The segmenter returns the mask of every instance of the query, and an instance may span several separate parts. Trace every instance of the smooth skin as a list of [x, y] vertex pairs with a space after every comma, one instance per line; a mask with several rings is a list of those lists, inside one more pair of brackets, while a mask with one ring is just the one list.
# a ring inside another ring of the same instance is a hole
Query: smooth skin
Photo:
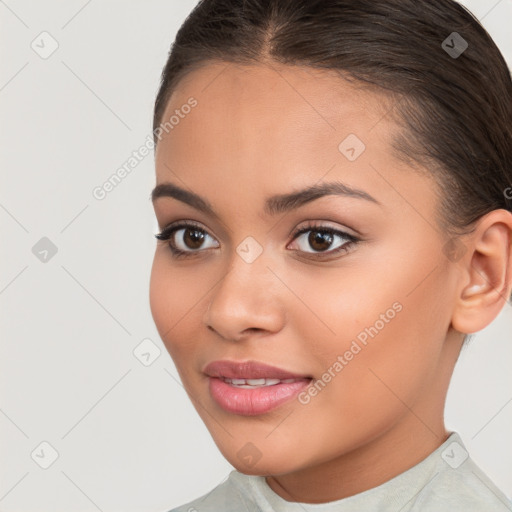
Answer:
[[[448, 438], [443, 413], [448, 386], [464, 335], [484, 329], [499, 313], [512, 289], [512, 214], [504, 210], [494, 210], [477, 221], [472, 232], [459, 240], [463, 245], [462, 258], [448, 258], [444, 249], [448, 239], [434, 221], [439, 204], [436, 181], [394, 157], [390, 139], [400, 128], [386, 115], [393, 103], [374, 91], [354, 85], [329, 72], [270, 63], [247, 66], [212, 61], [182, 79], [166, 107], [165, 121], [192, 96], [199, 102], [158, 144], [156, 154], [156, 184], [169, 182], [197, 194], [210, 203], [219, 218], [208, 215], [172, 197], [155, 198], [154, 207], [160, 230], [176, 221], [193, 221], [205, 237], [195, 246], [187, 229], [175, 232], [173, 239], [177, 247], [192, 254], [175, 259], [166, 241], [158, 241], [151, 274], [150, 305], [156, 327], [175, 364], [187, 392], [223, 455], [236, 469], [247, 474], [265, 475], [269, 486], [284, 499], [314, 504], [337, 500], [376, 487], [421, 461]], [[259, 361], [319, 379], [362, 331], [371, 326], [397, 301], [403, 307], [317, 395], [304, 405], [295, 399], [264, 415], [242, 416], [223, 411], [210, 396], [204, 366], [213, 360]], [[364, 191], [378, 202], [344, 195], [323, 196], [285, 213], [271, 215], [264, 210], [265, 199], [334, 180]], [[355, 161], [349, 160], [337, 147], [350, 134], [355, 134], [367, 147]], [[249, 264], [235, 250], [250, 235], [263, 247], [263, 253]], [[313, 237], [319, 227], [335, 228], [360, 238], [356, 244], [337, 234], [322, 246]], [[250, 441], [262, 456], [256, 464], [249, 465], [236, 453]], [[312, 222], [314, 229], [293, 239], [294, 232]]]

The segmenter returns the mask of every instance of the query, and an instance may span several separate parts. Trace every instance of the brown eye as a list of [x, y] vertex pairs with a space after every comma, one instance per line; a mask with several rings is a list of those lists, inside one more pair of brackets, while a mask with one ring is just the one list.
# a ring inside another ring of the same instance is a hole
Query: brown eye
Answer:
[[315, 231], [311, 230], [308, 238], [308, 242], [310, 246], [316, 251], [321, 251], [328, 250], [333, 241], [333, 235], [327, 232]]
[[[205, 246], [205, 242], [209, 239], [214, 240], [205, 230], [193, 224], [187, 223], [181, 223], [178, 225], [172, 225], [167, 227], [160, 233], [154, 236], [159, 240], [168, 241], [168, 245], [174, 255], [188, 255], [200, 252], [204, 249], [212, 247]], [[218, 247], [218, 243], [213, 245], [213, 247]]]
[[[209, 238], [213, 239], [210, 235], [203, 230], [193, 225], [191, 226], [177, 227], [173, 228], [170, 238], [170, 245], [175, 248], [177, 252], [185, 253], [188, 252], [197, 252], [203, 249], [209, 248], [207, 245], [205, 248], [205, 242]], [[210, 245], [210, 247], [218, 247], [215, 245]]]
[[191, 249], [199, 249], [205, 237], [204, 232], [198, 229], [194, 228], [185, 228], [182, 237], [181, 235], [181, 239], [184, 245]]
[[[348, 248], [359, 241], [356, 237], [342, 231], [325, 226], [317, 226], [311, 225], [301, 229], [294, 235], [294, 239], [299, 247], [299, 251], [311, 254], [326, 255], [334, 254], [339, 252], [348, 250]], [[338, 243], [336, 244], [337, 239]]]

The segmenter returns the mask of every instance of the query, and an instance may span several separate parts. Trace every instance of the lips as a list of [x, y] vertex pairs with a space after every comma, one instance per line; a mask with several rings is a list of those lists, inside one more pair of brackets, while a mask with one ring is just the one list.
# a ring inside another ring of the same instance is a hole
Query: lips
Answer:
[[275, 379], [279, 380], [296, 379], [311, 379], [310, 375], [295, 373], [276, 367], [262, 363], [251, 361], [238, 362], [226, 360], [220, 360], [209, 363], [202, 372], [211, 377], [216, 377], [226, 379]]
[[208, 387], [211, 397], [221, 408], [230, 413], [239, 415], [250, 416], [265, 414], [289, 402], [309, 385], [312, 380], [310, 376], [291, 372], [280, 368], [252, 361], [238, 362], [225, 360], [210, 362], [203, 370], [208, 377]]

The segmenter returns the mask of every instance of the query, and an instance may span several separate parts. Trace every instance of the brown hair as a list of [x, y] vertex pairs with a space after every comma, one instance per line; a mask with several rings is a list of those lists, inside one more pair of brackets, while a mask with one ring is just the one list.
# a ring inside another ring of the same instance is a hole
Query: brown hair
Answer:
[[378, 89], [394, 100], [391, 113], [404, 128], [391, 142], [397, 156], [414, 167], [428, 169], [437, 180], [441, 192], [438, 223], [451, 237], [470, 231], [475, 220], [495, 209], [512, 210], [512, 85], [510, 71], [496, 44], [474, 15], [458, 3], [452, 0], [202, 0], [188, 16], [177, 33], [163, 71], [154, 109], [153, 130], [158, 128], [170, 97], [178, 82], [191, 71], [214, 60], [243, 64], [256, 64], [267, 61], [337, 71], [340, 76]]

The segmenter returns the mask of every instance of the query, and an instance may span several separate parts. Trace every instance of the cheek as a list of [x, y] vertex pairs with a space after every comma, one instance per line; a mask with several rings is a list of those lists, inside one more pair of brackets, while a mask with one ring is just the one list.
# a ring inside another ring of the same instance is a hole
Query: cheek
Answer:
[[165, 267], [162, 263], [162, 259], [157, 250], [154, 257], [151, 271], [149, 293], [150, 307], [154, 322], [162, 338], [165, 331], [170, 328], [171, 324], [168, 314], [172, 311], [172, 303], [175, 299], [175, 294], [169, 291], [169, 277], [165, 271]]
[[[388, 264], [366, 267], [366, 271], [343, 272], [344, 278], [335, 275], [325, 276], [302, 275], [298, 292], [311, 309], [298, 308], [294, 317], [301, 335], [303, 353], [309, 354], [312, 373], [326, 385], [318, 384], [319, 392], [310, 402], [316, 401], [319, 414], [348, 414], [362, 425], [378, 416], [384, 421], [405, 410], [403, 402], [410, 404], [423, 391], [434, 375], [449, 321], [449, 308], [439, 300], [447, 276], [443, 275], [434, 262], [419, 263], [392, 266]], [[390, 268], [400, 269], [393, 273]]]
[[199, 325], [198, 313], [202, 294], [198, 288], [200, 281], [193, 278], [191, 279], [190, 273], [177, 268], [169, 262], [169, 256], [165, 254], [165, 248], [156, 250], [151, 271], [149, 296], [151, 313], [156, 327], [163, 342], [172, 358], [179, 357], [181, 350], [188, 347], [181, 347], [177, 340], [191, 339], [190, 335], [185, 334], [193, 324]]

